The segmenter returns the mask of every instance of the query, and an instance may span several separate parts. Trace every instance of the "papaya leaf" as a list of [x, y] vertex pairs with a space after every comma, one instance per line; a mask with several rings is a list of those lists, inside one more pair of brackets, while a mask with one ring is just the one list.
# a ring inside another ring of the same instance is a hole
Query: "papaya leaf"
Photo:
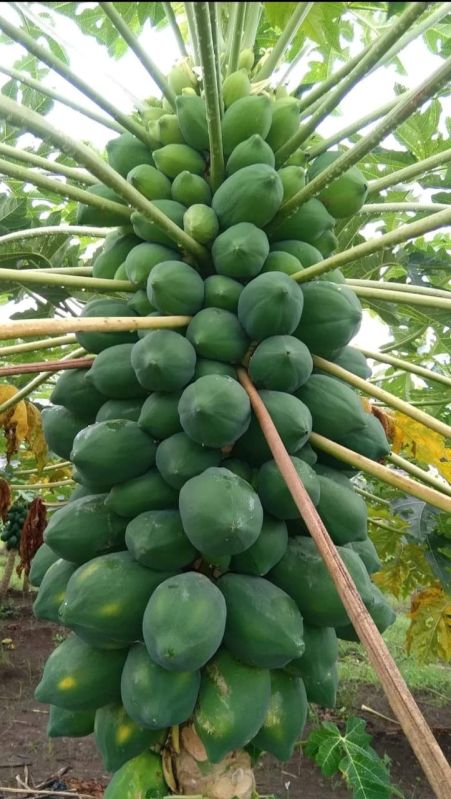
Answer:
[[394, 500], [390, 505], [397, 516], [402, 518], [407, 522], [408, 526], [406, 533], [412, 540], [425, 547], [425, 556], [430, 565], [435, 577], [439, 580], [444, 590], [451, 591], [451, 545], [447, 542], [451, 542], [451, 517], [432, 506], [414, 497], [407, 497]]
[[411, 609], [408, 615], [411, 621], [407, 634], [407, 651], [423, 662], [439, 658], [447, 662], [451, 661], [451, 596], [446, 594], [438, 583], [413, 594], [411, 602]]
[[392, 416], [395, 432], [392, 442], [394, 453], [402, 451], [422, 464], [434, 466], [447, 481], [451, 482], [451, 448], [446, 446], [446, 442], [440, 434], [431, 430], [419, 422], [414, 420], [396, 410]]

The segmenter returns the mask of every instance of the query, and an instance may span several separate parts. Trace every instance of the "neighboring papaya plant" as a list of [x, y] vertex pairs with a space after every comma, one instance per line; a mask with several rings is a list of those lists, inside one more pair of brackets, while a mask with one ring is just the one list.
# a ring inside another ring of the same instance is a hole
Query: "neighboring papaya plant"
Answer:
[[[392, 624], [396, 616], [373, 578], [380, 570], [378, 552], [368, 535], [367, 487], [358, 473], [367, 473], [442, 510], [450, 509], [449, 491], [407, 479], [381, 463], [390, 459], [396, 425], [359, 395], [357, 389], [407, 415], [439, 436], [450, 436], [451, 429], [439, 413], [434, 416], [370, 381], [371, 371], [366, 356], [350, 345], [362, 322], [362, 301], [393, 314], [393, 302], [432, 308], [444, 326], [451, 300], [433, 283], [418, 287], [366, 279], [368, 274], [381, 278], [386, 255], [395, 246], [444, 228], [451, 220], [447, 204], [385, 203], [389, 213], [419, 212], [418, 219], [367, 240], [358, 230], [373, 212], [381, 213], [381, 204], [365, 204], [375, 193], [426, 171], [425, 160], [383, 177], [373, 165], [386, 135], [397, 132], [439, 93], [451, 75], [451, 59], [442, 62], [415, 92], [399, 95], [367, 136], [358, 135], [366, 120], [334, 141], [318, 142], [317, 125], [337, 107], [355, 84], [442, 17], [427, 4], [411, 2], [335, 74], [290, 95], [278, 71], [314, 40], [310, 16], [326, 13], [320, 7], [334, 5], [343, 16], [353, 4], [280, 4], [287, 17], [279, 31], [273, 4], [132, 4], [127, 21], [120, 4], [98, 3], [89, 30], [111, 47], [126, 41], [154, 81], [162, 97], [140, 98], [137, 112], [128, 116], [72, 72], [63, 58], [38, 43], [42, 22], [25, 4], [19, 4], [31, 34], [0, 16], [0, 30], [62, 75], [107, 113], [115, 135], [106, 146], [106, 161], [91, 148], [55, 128], [38, 112], [40, 106], [16, 102], [18, 86], [0, 97], [5, 139], [17, 128], [25, 129], [64, 155], [54, 172], [68, 179], [56, 181], [13, 160], [44, 166], [15, 146], [0, 159], [0, 171], [12, 180], [36, 184], [42, 197], [51, 192], [71, 199], [46, 236], [59, 232], [58, 221], [76, 222], [73, 229], [82, 232], [80, 251], [64, 251], [65, 264], [21, 271], [20, 284], [42, 293], [51, 319], [23, 321], [22, 334], [74, 333], [81, 352], [94, 356], [88, 367], [62, 371], [43, 412], [43, 430], [51, 453], [70, 462], [76, 487], [64, 505], [52, 513], [30, 574], [32, 585], [40, 587], [34, 604], [35, 615], [68, 627], [71, 633], [48, 659], [35, 698], [50, 705], [49, 736], [94, 734], [107, 769], [114, 772], [105, 799], [165, 797], [169, 793], [195, 794], [213, 799], [250, 799], [255, 796], [252, 757], [265, 750], [287, 761], [301, 737], [309, 702], [332, 708], [336, 704], [338, 639], [356, 640], [357, 633], [263, 433], [243, 378], [243, 368], [250, 376], [297, 473], [380, 633]], [[184, 56], [166, 77], [134, 36], [148, 18], [160, 24], [165, 14]], [[85, 238], [109, 229], [90, 267], [75, 265]], [[0, 414], [45, 380], [45, 372], [0, 406]], [[434, 371], [422, 367], [423, 379], [451, 381], [439, 360]], [[0, 279], [9, 281], [17, 296], [14, 269], [0, 269]], [[381, 21], [380, 4], [369, 4], [366, 19]], [[309, 746], [319, 763], [320, 733]], [[355, 729], [340, 738], [341, 758]], [[321, 731], [328, 747], [338, 730]], [[24, 345], [7, 346], [5, 354], [20, 354]], [[449, 160], [445, 148], [434, 168]], [[384, 795], [391, 789], [383, 770]], [[5, 241], [20, 242], [21, 231]], [[56, 342], [72, 345], [74, 336]]]

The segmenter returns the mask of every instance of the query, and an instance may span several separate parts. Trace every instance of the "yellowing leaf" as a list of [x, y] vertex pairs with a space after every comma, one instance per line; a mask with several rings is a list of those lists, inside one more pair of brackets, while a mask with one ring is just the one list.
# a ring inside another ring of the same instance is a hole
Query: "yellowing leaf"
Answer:
[[38, 469], [43, 467], [47, 460], [48, 450], [44, 435], [41, 414], [37, 407], [32, 403], [26, 401], [27, 423], [27, 429], [26, 440], [28, 445], [35, 457]]
[[446, 447], [444, 438], [438, 433], [430, 429], [424, 425], [399, 412], [394, 412], [393, 417], [395, 432], [392, 440], [393, 452], [398, 453], [402, 450], [407, 454], [419, 461], [434, 466], [447, 481], [451, 482], [451, 448]]
[[382, 570], [372, 575], [374, 581], [383, 592], [390, 593], [398, 598], [407, 596], [421, 585], [433, 581], [433, 573], [423, 551], [418, 545], [399, 540], [394, 556], [384, 562]]
[[[4, 428], [7, 441], [7, 457], [8, 459], [16, 452], [26, 436], [28, 427], [26, 406], [25, 401], [21, 400], [15, 405], [0, 413], [0, 426]], [[19, 389], [9, 384], [0, 384], [0, 404], [2, 404], [16, 394]]]
[[409, 616], [411, 623], [407, 633], [407, 650], [409, 654], [414, 654], [419, 660], [427, 661], [439, 658], [447, 662], [451, 661], [451, 596], [445, 594], [440, 584], [436, 583], [430, 587], [415, 593], [412, 598]]

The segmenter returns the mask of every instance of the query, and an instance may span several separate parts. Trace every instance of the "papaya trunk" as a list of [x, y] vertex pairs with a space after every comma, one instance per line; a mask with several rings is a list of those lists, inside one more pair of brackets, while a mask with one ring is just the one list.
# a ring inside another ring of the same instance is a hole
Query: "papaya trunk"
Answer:
[[10, 584], [14, 568], [16, 557], [16, 551], [11, 549], [7, 558], [4, 571], [0, 585], [0, 600], [4, 599], [8, 591]]

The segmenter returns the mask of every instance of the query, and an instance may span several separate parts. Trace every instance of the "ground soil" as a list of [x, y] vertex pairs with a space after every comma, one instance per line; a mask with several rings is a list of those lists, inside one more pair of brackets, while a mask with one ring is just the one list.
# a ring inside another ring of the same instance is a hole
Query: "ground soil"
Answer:
[[[82, 739], [47, 739], [46, 734], [47, 710], [33, 699], [33, 693], [46, 658], [58, 642], [59, 627], [34, 620], [31, 611], [31, 600], [18, 594], [11, 594], [8, 606], [2, 608], [0, 620], [0, 786], [17, 786], [16, 776], [35, 786], [66, 768], [68, 773], [63, 778], [72, 790], [77, 784], [78, 789], [97, 797], [102, 795], [101, 787], [109, 780], [91, 737]], [[388, 716], [393, 716], [381, 692], [373, 686], [362, 686], [352, 698], [352, 713], [366, 718], [374, 746], [380, 754], [390, 756], [393, 782], [404, 792], [405, 799], [435, 799], [430, 789], [408, 743], [397, 725], [361, 710], [362, 703]], [[256, 768], [257, 785], [261, 794], [275, 794], [282, 799], [349, 799], [350, 793], [342, 783], [325, 778], [311, 762], [298, 754], [283, 765], [267, 755]], [[451, 720], [449, 708], [433, 706], [429, 698], [419, 696], [417, 700], [446, 755], [451, 756]], [[9, 799], [15, 795], [0, 788], [0, 799]], [[328, 717], [340, 724], [341, 718]]]

